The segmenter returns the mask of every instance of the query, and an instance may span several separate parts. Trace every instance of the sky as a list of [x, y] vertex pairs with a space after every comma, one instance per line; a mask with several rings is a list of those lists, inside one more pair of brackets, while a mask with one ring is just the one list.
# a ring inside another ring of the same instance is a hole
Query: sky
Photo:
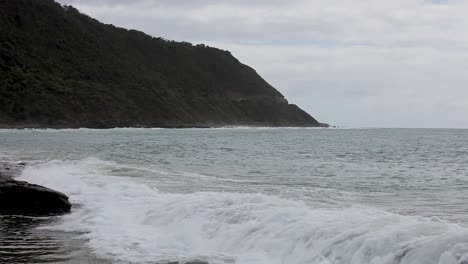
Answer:
[[104, 23], [142, 31], [150, 35], [173, 40], [205, 44], [229, 51], [243, 63], [252, 67], [292, 103], [296, 104], [320, 121], [338, 126], [351, 127], [403, 127], [468, 128], [468, 0], [131, 0], [58, 0], [63, 4], [69, 4]]

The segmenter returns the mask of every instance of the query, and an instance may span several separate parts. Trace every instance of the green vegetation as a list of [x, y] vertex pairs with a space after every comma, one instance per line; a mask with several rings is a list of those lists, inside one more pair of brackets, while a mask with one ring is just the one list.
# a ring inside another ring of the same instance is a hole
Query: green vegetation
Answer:
[[152, 37], [140, 32], [103, 24], [79, 12], [75, 8], [68, 6], [63, 7], [51, 0], [0, 0], [0, 125], [8, 127], [114, 127], [131, 126], [176, 127], [236, 125], [300, 126], [319, 126], [318, 122], [296, 106], [288, 104], [281, 94], [265, 81], [251, 68], [242, 64], [228, 52], [203, 45], [195, 45], [185, 42], [176, 42]]

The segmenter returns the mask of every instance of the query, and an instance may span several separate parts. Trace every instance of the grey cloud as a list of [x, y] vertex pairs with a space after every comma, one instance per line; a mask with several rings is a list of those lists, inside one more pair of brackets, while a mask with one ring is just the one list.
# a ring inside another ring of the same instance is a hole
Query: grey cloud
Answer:
[[171, 39], [205, 43], [232, 51], [241, 61], [252, 66], [294, 103], [298, 104], [321, 120], [337, 124], [363, 126], [455, 126], [468, 127], [468, 107], [465, 102], [468, 97], [468, 78], [464, 72], [468, 65], [468, 36], [465, 32], [468, 27], [468, 0], [458, 0], [436, 5], [420, 0], [349, 0], [296, 0], [292, 1], [274, 0], [210, 0], [188, 1], [179, 0], [165, 1], [138, 0], [134, 1], [112, 0], [61, 0], [102, 21], [124, 27], [138, 29], [153, 35]]
[[173, 39], [184, 39], [190, 41], [199, 41], [208, 40], [267, 43], [280, 41], [311, 42], [319, 40], [343, 44], [364, 43], [372, 45], [403, 46], [428, 46], [440, 48], [463, 48], [468, 40], [468, 35], [461, 35], [457, 32], [468, 26], [468, 22], [465, 16], [468, 5], [461, 3], [455, 6], [429, 7], [420, 1], [411, 0], [405, 1], [379, 1], [379, 6], [368, 0], [358, 1], [268, 1], [264, 0], [218, 1], [207, 0], [195, 1], [162, 1], [140, 0], [136, 1], [104, 0], [93, 1], [81, 0], [61, 0], [75, 5], [87, 13], [99, 17], [109, 23], [117, 23], [127, 27], [135, 27], [151, 34]]
[[206, 0], [196, 0], [192, 1], [182, 0], [135, 0], [131, 1], [125, 0], [59, 0], [62, 4], [66, 4], [80, 6], [86, 5], [87, 6], [93, 6], [97, 7], [104, 6], [108, 6], [112, 7], [119, 6], [124, 6], [128, 7], [133, 6], [161, 7], [170, 9], [171, 8], [202, 8], [215, 5], [226, 4], [233, 6], [258, 7], [263, 7], [263, 8], [287, 6], [300, 3], [307, 0], [291, 0], [287, 1], [281, 0], [238, 0], [234, 1]]

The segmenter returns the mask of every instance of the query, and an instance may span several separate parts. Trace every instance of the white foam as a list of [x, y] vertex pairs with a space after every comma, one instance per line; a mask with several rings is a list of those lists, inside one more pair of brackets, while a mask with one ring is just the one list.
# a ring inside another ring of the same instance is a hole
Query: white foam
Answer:
[[[217, 192], [180, 194], [161, 193], [145, 179], [111, 175], [112, 168], [119, 168], [123, 165], [94, 159], [88, 159], [81, 161], [55, 161], [26, 168], [21, 175], [22, 179], [53, 188], [68, 194], [74, 204], [81, 204], [70, 215], [64, 216], [61, 224], [48, 228], [80, 233], [89, 241], [87, 245], [99, 256], [109, 258], [115, 261], [138, 263], [171, 260], [205, 259], [211, 263], [270, 264], [337, 264], [341, 263], [362, 264], [368, 263], [377, 264], [457, 264], [468, 263], [468, 231], [454, 224], [432, 221], [422, 218], [408, 217], [367, 209], [326, 210], [310, 207], [299, 201], [294, 201], [256, 194], [221, 193]], [[153, 175], [156, 184], [158, 175]]]

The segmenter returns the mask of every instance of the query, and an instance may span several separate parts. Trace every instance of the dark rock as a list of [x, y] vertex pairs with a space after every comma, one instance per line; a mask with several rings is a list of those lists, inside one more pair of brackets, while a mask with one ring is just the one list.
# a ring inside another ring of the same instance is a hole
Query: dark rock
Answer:
[[54, 215], [66, 213], [71, 210], [71, 205], [66, 195], [64, 194], [39, 185], [32, 184], [22, 181], [17, 181], [7, 177], [0, 177], [0, 215], [18, 215], [39, 216]]

